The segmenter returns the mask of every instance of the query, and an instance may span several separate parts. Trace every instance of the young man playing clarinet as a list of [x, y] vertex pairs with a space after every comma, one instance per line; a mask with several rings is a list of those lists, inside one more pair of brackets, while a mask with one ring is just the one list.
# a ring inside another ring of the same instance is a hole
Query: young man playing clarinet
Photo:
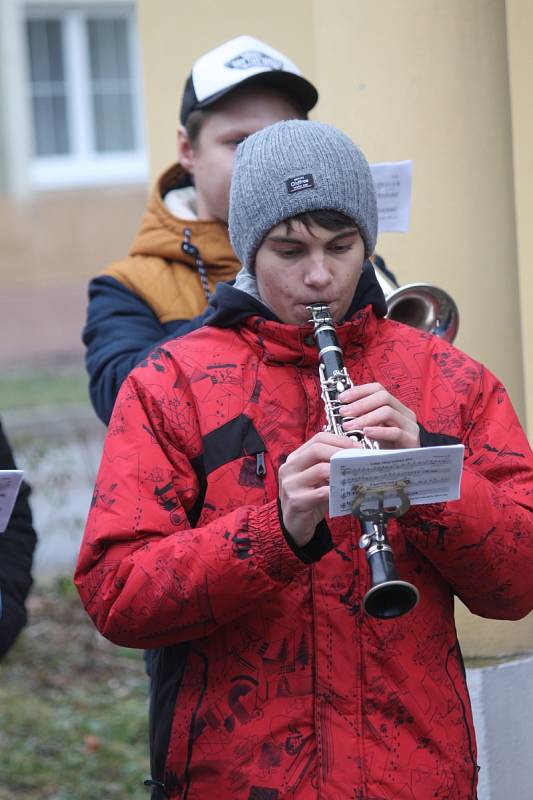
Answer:
[[[479, 615], [515, 620], [533, 609], [533, 456], [502, 384], [484, 367], [441, 339], [385, 319], [385, 301], [372, 273], [362, 263], [374, 251], [377, 228], [376, 198], [366, 158], [348, 137], [331, 126], [302, 120], [277, 123], [247, 138], [237, 150], [228, 224], [233, 247], [243, 267], [234, 286], [218, 285], [210, 325], [163, 347], [155, 370], [151, 361], [133, 371], [122, 387], [111, 419], [75, 580], [84, 603], [99, 630], [118, 645], [155, 649], [151, 706], [151, 797], [203, 799], [215, 792], [220, 800], [293, 799], [475, 800], [478, 765], [470, 705], [453, 616], [454, 594]], [[360, 524], [354, 516], [328, 517], [330, 456], [359, 445], [354, 429], [386, 449], [457, 443], [466, 446], [459, 501], [414, 506], [387, 527], [398, 574], [419, 589], [420, 601], [407, 615], [382, 621], [365, 612], [362, 602], [371, 580], [367, 559], [359, 546]], [[339, 395], [343, 433], [326, 431], [317, 352], [308, 306], [327, 305], [352, 385]]]

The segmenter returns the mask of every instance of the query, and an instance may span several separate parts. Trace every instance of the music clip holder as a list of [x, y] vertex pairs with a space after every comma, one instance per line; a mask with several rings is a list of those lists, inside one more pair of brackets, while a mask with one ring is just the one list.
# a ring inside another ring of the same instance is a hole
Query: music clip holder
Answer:
[[[376, 487], [368, 487], [357, 484], [353, 487], [356, 495], [351, 508], [352, 514], [360, 520], [362, 534], [359, 541], [359, 547], [365, 550], [371, 573], [371, 587], [364, 596], [363, 605], [368, 614], [379, 619], [395, 618], [408, 612], [417, 605], [419, 598], [418, 590], [414, 585], [399, 578], [393, 559], [392, 549], [387, 539], [386, 528], [387, 521], [391, 518], [400, 516], [408, 510], [411, 504], [405, 489], [409, 480], [399, 480], [395, 483]], [[362, 508], [363, 501], [374, 494], [377, 498], [377, 508]], [[385, 508], [385, 494], [395, 494], [399, 502], [394, 506]]]
[[[404, 489], [409, 484], [409, 480], [399, 480], [394, 483], [376, 487], [368, 487], [360, 484], [354, 485], [355, 497], [351, 509], [352, 515], [358, 518], [363, 523], [371, 523], [374, 529], [372, 533], [364, 533], [360, 539], [359, 546], [363, 549], [367, 549], [374, 537], [377, 541], [373, 545], [379, 549], [386, 547], [386, 540], [384, 532], [384, 528], [388, 520], [403, 515], [410, 507], [410, 500]], [[398, 505], [384, 508], [385, 494], [396, 494], [399, 500]], [[372, 495], [377, 496], [377, 508], [362, 508], [362, 503]]]

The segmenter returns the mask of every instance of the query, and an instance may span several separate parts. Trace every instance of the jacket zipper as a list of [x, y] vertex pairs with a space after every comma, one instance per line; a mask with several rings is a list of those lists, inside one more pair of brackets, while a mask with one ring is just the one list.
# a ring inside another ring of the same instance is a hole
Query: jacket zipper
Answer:
[[267, 475], [266, 474], [265, 451], [261, 451], [256, 454], [256, 476], [263, 478]]

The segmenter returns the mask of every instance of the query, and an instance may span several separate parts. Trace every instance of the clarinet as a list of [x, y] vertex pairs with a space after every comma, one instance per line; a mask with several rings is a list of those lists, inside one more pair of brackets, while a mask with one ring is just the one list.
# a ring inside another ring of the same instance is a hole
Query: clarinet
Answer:
[[[400, 504], [393, 512], [385, 511], [383, 507], [384, 493], [378, 494], [379, 505], [376, 512], [362, 511], [361, 506], [364, 495], [355, 499], [352, 511], [359, 519], [362, 532], [360, 547], [364, 549], [371, 575], [371, 588], [366, 592], [363, 602], [364, 609], [371, 616], [381, 619], [388, 619], [401, 616], [415, 607], [420, 596], [415, 586], [399, 578], [394, 562], [393, 553], [387, 537], [386, 524], [388, 518], [401, 515], [409, 506], [409, 499], [399, 488]], [[342, 351], [328, 305], [317, 303], [307, 306], [314, 328], [314, 335], [319, 355], [319, 376], [327, 423], [324, 431], [354, 438], [366, 449], [379, 449], [379, 444], [365, 436], [363, 430], [344, 431], [343, 424], [349, 417], [341, 417], [339, 395], [354, 385], [345, 367]]]

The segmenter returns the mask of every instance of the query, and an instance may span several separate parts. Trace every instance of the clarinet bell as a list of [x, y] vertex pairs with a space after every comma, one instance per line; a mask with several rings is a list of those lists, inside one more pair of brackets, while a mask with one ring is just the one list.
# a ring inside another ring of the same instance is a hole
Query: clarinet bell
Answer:
[[363, 601], [364, 609], [368, 615], [379, 619], [392, 619], [402, 616], [410, 611], [417, 605], [419, 598], [419, 593], [414, 585], [402, 580], [395, 580], [373, 586], [366, 594]]
[[380, 619], [393, 619], [408, 613], [416, 606], [419, 600], [419, 593], [416, 587], [412, 584], [399, 578], [396, 571], [392, 557], [392, 552], [386, 544], [382, 549], [375, 547], [373, 553], [369, 553], [368, 560], [372, 578], [372, 586], [365, 595], [363, 601], [363, 607], [370, 616]]

